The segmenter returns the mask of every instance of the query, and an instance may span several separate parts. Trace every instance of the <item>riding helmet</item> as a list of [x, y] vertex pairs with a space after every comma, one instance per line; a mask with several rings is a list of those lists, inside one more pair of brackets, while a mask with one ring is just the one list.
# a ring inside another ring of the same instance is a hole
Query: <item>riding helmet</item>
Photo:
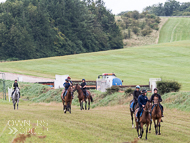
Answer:
[[72, 78], [68, 76], [67, 80], [68, 79], [70, 79]]
[[137, 84], [136, 88], [140, 89], [140, 86], [138, 85]]
[[65, 81], [70, 81], [67, 79], [65, 79]]
[[85, 82], [85, 79], [82, 79], [82, 82], [84, 80]]
[[142, 94], [147, 93], [147, 90], [143, 89], [142, 92]]
[[159, 91], [158, 90], [157, 88], [154, 88], [154, 92], [155, 90]]

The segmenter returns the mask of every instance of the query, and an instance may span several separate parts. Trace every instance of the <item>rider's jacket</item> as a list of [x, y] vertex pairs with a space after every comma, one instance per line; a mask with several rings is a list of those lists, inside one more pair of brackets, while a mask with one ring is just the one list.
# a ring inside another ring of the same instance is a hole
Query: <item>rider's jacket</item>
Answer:
[[70, 86], [70, 83], [65, 82], [63, 85], [65, 87], [65, 91], [66, 89], [67, 91]]
[[150, 101], [153, 102], [154, 98], [154, 96], [158, 96], [159, 100], [159, 102], [162, 102], [162, 99], [160, 95], [156, 93], [155, 93], [151, 96]]
[[12, 88], [15, 89], [16, 89], [17, 86], [19, 89], [19, 84], [17, 83], [13, 83]]
[[138, 102], [138, 98], [141, 93], [140, 89], [139, 91], [135, 90], [133, 94], [133, 96], [134, 102]]
[[138, 97], [138, 103], [140, 108], [142, 108], [142, 105], [146, 105], [146, 104], [148, 100], [147, 96], [141, 95]]
[[86, 86], [85, 88], [83, 88], [86, 84], [86, 82], [82, 82], [81, 84], [82, 90], [86, 90]]
[[74, 84], [72, 82], [72, 81], [69, 81], [70, 85]]

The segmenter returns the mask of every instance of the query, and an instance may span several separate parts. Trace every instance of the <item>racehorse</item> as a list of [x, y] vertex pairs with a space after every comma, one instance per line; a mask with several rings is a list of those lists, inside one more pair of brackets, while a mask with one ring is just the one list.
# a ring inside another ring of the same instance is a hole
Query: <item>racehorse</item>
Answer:
[[63, 96], [63, 92], [62, 91], [61, 98], [62, 100], [64, 113], [66, 113], [68, 110], [70, 114], [71, 113], [71, 109], [72, 97], [72, 92], [73, 88], [74, 87], [70, 86], [67, 91], [66, 96]]
[[[146, 124], [146, 135], [145, 139], [147, 140], [147, 136], [149, 124], [151, 124], [151, 118], [150, 111], [151, 113], [152, 103], [149, 101], [147, 101], [147, 102], [144, 109], [143, 110], [142, 116], [140, 118], [140, 126], [137, 121], [137, 117], [135, 115], [136, 127], [139, 139], [140, 138], [142, 138], [144, 132], [143, 127], [144, 124]], [[135, 114], [136, 115], [137, 115], [138, 109], [136, 109]], [[139, 133], [139, 128], [140, 130], [140, 136]]]
[[[160, 130], [160, 128], [161, 124], [160, 126], [162, 116], [162, 112], [160, 107], [159, 98], [160, 97], [156, 96], [154, 98], [154, 103], [152, 111], [152, 118], [154, 122], [155, 127], [155, 131], [156, 135], [161, 135]], [[157, 119], [157, 123], [156, 125], [156, 121]], [[159, 130], [158, 132], [158, 128], [159, 126]]]
[[84, 109], [83, 106], [83, 100], [85, 103], [85, 110], [87, 110], [87, 98], [88, 100], [88, 110], [90, 110], [90, 102], [93, 102], [93, 99], [91, 95], [90, 91], [87, 90], [88, 95], [89, 96], [85, 97], [82, 90], [78, 84], [76, 84], [74, 88], [74, 91], [76, 91], [77, 89], [80, 106], [80, 109], [83, 110]]
[[19, 88], [17, 86], [13, 94], [13, 103], [14, 109], [15, 111], [15, 106], [17, 102], [17, 110], [18, 110], [19, 96]]
[[[139, 107], [138, 102], [136, 105], [134, 110], [132, 112], [131, 105], [133, 101], [132, 99], [130, 102], [129, 108], [130, 107], [131, 118], [132, 122], [132, 128], [134, 128], [133, 119], [133, 114], [135, 117], [135, 113], [134, 115], [136, 109]], [[133, 102], [133, 104], [134, 104], [134, 103]], [[135, 128], [136, 128], [136, 127], [135, 126]]]

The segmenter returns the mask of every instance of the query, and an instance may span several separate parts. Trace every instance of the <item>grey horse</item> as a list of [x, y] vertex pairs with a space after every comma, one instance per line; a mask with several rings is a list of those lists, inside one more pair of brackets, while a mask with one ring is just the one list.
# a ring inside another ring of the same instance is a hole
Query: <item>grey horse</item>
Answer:
[[17, 110], [18, 110], [19, 96], [19, 88], [17, 86], [13, 94], [13, 103], [14, 109], [15, 111], [15, 106], [17, 102]]

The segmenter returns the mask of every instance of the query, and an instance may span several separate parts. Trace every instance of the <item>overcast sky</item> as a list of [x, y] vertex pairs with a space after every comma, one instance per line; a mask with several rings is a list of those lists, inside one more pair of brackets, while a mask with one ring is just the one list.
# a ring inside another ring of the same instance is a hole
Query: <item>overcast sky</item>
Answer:
[[[115, 14], [117, 14], [123, 11], [137, 10], [141, 12], [143, 9], [144, 8], [147, 6], [159, 3], [163, 3], [167, 0], [104, 0], [105, 3], [107, 8], [111, 10]], [[185, 2], [190, 2], [190, 0], [178, 0], [176, 1]], [[6, 0], [0, 0], [0, 2], [4, 2]]]

